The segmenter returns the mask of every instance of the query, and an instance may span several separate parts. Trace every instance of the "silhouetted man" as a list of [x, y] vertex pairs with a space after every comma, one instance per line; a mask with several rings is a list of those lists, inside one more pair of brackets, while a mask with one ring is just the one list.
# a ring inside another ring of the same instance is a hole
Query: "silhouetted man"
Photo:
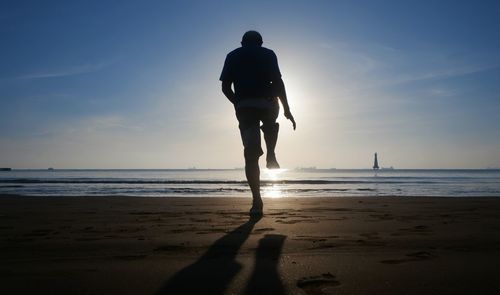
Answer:
[[[295, 130], [296, 124], [290, 110], [283, 81], [282, 81], [276, 55], [272, 50], [262, 47], [262, 37], [257, 31], [248, 31], [243, 36], [241, 43], [242, 47], [235, 49], [227, 55], [220, 78], [222, 82], [222, 90], [224, 94], [235, 107], [237, 118], [239, 122], [239, 127], [244, 147], [245, 169], [246, 176], [253, 195], [253, 205], [249, 214], [262, 214], [263, 204], [260, 193], [260, 173], [258, 161], [263, 152], [261, 146], [260, 128], [263, 132], [267, 150], [266, 161], [266, 167], [270, 169], [279, 169], [275, 154], [275, 148], [278, 136], [279, 125], [276, 121], [279, 113], [278, 97], [280, 99], [284, 109], [284, 116], [291, 121]], [[230, 85], [234, 84], [234, 91]]]

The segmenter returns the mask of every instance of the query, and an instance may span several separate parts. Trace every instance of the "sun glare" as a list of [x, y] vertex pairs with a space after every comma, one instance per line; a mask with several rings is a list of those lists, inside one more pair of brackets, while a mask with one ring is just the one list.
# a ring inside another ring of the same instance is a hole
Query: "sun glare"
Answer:
[[[276, 198], [284, 197], [283, 196], [282, 186], [279, 184], [272, 184], [268, 186], [264, 186], [262, 189], [263, 197]], [[280, 176], [283, 172], [287, 171], [287, 169], [264, 169], [265, 180], [266, 179], [272, 181], [277, 181], [281, 179]]]
[[293, 115], [299, 117], [304, 117], [303, 114], [308, 112], [308, 106], [305, 102], [305, 100], [310, 99], [311, 94], [310, 93], [306, 95], [305, 90], [304, 92], [303, 86], [300, 80], [296, 78], [292, 75], [288, 75], [286, 78], [285, 85], [288, 99]]
[[279, 198], [283, 197], [283, 192], [280, 186], [275, 184], [271, 186], [264, 188], [263, 189], [262, 193], [263, 197], [274, 198]]
[[288, 169], [265, 169], [264, 172], [268, 179], [274, 181], [279, 180], [279, 178], [280, 174], [281, 174], [287, 170]]

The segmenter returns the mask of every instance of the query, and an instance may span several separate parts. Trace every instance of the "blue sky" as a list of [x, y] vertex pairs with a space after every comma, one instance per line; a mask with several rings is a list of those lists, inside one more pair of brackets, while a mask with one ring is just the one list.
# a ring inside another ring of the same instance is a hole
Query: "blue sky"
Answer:
[[201, 168], [230, 168], [243, 166], [242, 150], [233, 109], [221, 93], [218, 79], [226, 53], [239, 46], [243, 32], [252, 29], [262, 32], [265, 46], [276, 51], [298, 127], [295, 133], [281, 115], [279, 120], [282, 125], [277, 151], [279, 160], [284, 167], [309, 166], [347, 168], [364, 168], [370, 166], [374, 152], [378, 152], [382, 166], [394, 166], [398, 168], [471, 168], [500, 167], [500, 37], [500, 4], [496, 1], [460, 3], [453, 1], [297, 1], [1, 1], [0, 9], [0, 166], [20, 168], [180, 168], [194, 166]]

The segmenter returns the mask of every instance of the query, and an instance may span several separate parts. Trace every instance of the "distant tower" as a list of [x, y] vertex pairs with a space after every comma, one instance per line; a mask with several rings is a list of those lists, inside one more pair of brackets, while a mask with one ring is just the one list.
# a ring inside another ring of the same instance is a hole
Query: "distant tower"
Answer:
[[377, 153], [375, 153], [374, 156], [374, 162], [373, 169], [379, 169], [377, 155]]

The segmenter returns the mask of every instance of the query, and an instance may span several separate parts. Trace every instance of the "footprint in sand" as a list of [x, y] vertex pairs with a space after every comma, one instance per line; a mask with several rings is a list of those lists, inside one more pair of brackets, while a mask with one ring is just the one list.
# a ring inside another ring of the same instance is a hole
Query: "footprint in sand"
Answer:
[[278, 223], [285, 224], [308, 223], [317, 223], [320, 221], [308, 219], [296, 219], [286, 220], [280, 219], [275, 221]]
[[274, 231], [276, 229], [272, 228], [261, 228], [253, 230], [252, 234], [253, 233], [254, 234], [258, 234], [266, 232]]
[[422, 225], [418, 225], [410, 228], [403, 228], [397, 230], [399, 231], [391, 234], [393, 236], [414, 235], [414, 234], [421, 235], [427, 235], [431, 233], [432, 233], [432, 231], [428, 226]]
[[138, 260], [143, 259], [147, 257], [147, 255], [118, 255], [120, 256], [115, 256], [113, 257], [122, 260], [128, 260], [126, 261], [133, 260]]
[[329, 273], [326, 273], [319, 276], [315, 276], [307, 277], [302, 278], [297, 281], [297, 286], [305, 291], [306, 294], [318, 294], [316, 295], [326, 294], [325, 289], [336, 286], [340, 285], [340, 282], [336, 280], [335, 276]]
[[182, 245], [163, 245], [154, 249], [154, 251], [175, 251], [184, 250], [186, 247]]
[[409, 258], [398, 259], [384, 260], [379, 262], [386, 264], [399, 264], [409, 262], [422, 261], [432, 259], [438, 257], [434, 254], [429, 252], [423, 251], [418, 251], [420, 252], [410, 253], [406, 255]]

